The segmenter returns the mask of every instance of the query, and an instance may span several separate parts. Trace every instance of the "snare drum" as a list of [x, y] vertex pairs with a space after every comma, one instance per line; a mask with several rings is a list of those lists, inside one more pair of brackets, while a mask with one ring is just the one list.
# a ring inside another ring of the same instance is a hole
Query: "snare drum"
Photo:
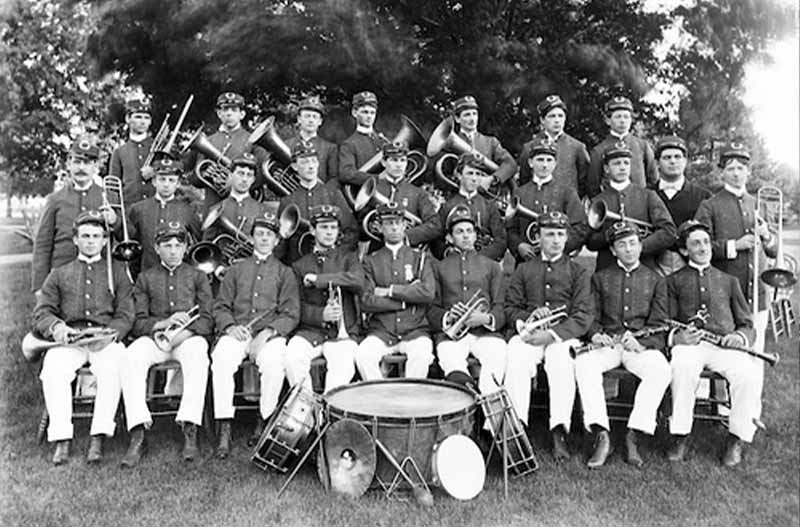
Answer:
[[505, 428], [506, 443], [508, 455], [508, 467], [514, 475], [520, 476], [538, 470], [538, 463], [528, 436], [511, 403], [510, 397], [504, 387], [498, 390], [489, 394], [480, 396], [479, 402], [492, 434], [500, 455], [503, 456], [503, 428]]
[[[476, 412], [475, 395], [466, 388], [451, 383], [421, 379], [390, 379], [356, 383], [336, 388], [325, 395], [328, 420], [332, 423], [345, 418], [352, 419], [364, 425], [374, 438], [382, 443], [402, 467], [407, 458], [412, 458], [427, 483], [433, 483], [432, 462], [434, 445], [451, 435], [458, 434], [473, 436]], [[378, 458], [375, 483], [385, 488], [395, 479], [397, 471], [384, 455]]]
[[266, 426], [251, 458], [254, 464], [265, 470], [269, 467], [281, 473], [285, 473], [293, 469], [308, 449], [313, 441], [323, 406], [322, 398], [298, 384], [291, 390], [279, 411], [274, 414]]

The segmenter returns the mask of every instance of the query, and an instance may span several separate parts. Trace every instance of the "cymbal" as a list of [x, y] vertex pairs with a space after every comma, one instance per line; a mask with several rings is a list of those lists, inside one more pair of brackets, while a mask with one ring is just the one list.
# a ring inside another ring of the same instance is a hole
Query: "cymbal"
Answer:
[[320, 444], [317, 460], [319, 477], [324, 487], [334, 492], [352, 497], [359, 497], [364, 494], [369, 487], [375, 475], [377, 457], [373, 438], [365, 427], [353, 419], [344, 419], [331, 424]]

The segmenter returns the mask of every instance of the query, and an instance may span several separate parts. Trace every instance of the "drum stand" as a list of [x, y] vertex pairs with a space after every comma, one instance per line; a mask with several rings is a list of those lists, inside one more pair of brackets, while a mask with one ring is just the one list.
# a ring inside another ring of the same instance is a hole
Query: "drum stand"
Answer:
[[[312, 442], [298, 462], [294, 469], [291, 472], [286, 480], [279, 490], [277, 496], [280, 497], [301, 468], [303, 466], [314, 450], [319, 444], [327, 432], [330, 425], [330, 423], [326, 421], [324, 426], [320, 428], [318, 424], [315, 427], [315, 436]], [[319, 423], [323, 413], [320, 410], [320, 415], [316, 422]]]
[[[405, 480], [410, 486], [416, 500], [422, 505], [429, 506], [433, 504], [433, 499], [432, 494], [417, 464], [413, 458], [409, 456], [405, 457], [401, 463], [398, 463], [396, 459], [389, 449], [375, 435], [374, 441], [379, 450], [395, 469], [397, 471], [391, 482], [388, 486], [378, 477], [377, 479], [387, 498], [391, 498], [393, 493], [400, 487], [401, 480]], [[415, 483], [412, 479], [407, 471], [406, 466], [408, 466], [418, 479], [420, 483]]]

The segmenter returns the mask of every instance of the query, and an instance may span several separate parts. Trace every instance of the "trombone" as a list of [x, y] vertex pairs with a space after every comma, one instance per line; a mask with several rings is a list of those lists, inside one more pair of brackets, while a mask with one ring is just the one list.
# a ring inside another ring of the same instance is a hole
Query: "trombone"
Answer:
[[[130, 238], [128, 229], [126, 213], [123, 196], [121, 179], [115, 176], [108, 176], [103, 177], [102, 197], [104, 206], [111, 208], [117, 208], [121, 217], [123, 235], [123, 239], [117, 243], [112, 252], [114, 258], [122, 261], [129, 262], [138, 259], [141, 255], [143, 250], [141, 244], [137, 241]], [[113, 192], [118, 198], [118, 203], [114, 204], [110, 203], [108, 197]]]
[[155, 135], [147, 156], [144, 161], [142, 166], [144, 167], [152, 165], [156, 152], [164, 151], [164, 146], [166, 146], [166, 141], [169, 134], [169, 128], [168, 121], [171, 114], [167, 113], [164, 118], [157, 134]]

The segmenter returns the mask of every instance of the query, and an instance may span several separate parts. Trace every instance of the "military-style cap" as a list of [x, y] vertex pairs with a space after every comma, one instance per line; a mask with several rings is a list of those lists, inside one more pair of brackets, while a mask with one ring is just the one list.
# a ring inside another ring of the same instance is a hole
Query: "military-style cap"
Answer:
[[309, 96], [299, 102], [298, 108], [298, 112], [305, 110], [317, 111], [320, 115], [324, 115], [324, 106], [318, 96]]
[[239, 166], [244, 166], [255, 170], [257, 165], [257, 161], [255, 157], [252, 153], [248, 152], [244, 152], [238, 157], [232, 160], [232, 168]]
[[709, 226], [699, 221], [692, 219], [683, 222], [678, 228], [678, 241], [680, 247], [686, 247], [686, 241], [691, 232], [698, 230], [703, 230], [711, 236], [711, 231]]
[[477, 110], [479, 108], [476, 99], [470, 95], [466, 95], [457, 99], [452, 102], [453, 111], [454, 115], [458, 116], [462, 111], [469, 109], [473, 109]]
[[352, 101], [352, 107], [356, 109], [362, 106], [372, 106], [376, 108], [378, 107], [378, 99], [374, 92], [368, 91], [362, 91], [354, 95]]
[[125, 102], [125, 106], [126, 114], [143, 113], [151, 114], [151, 107], [149, 99], [139, 98], [134, 99], [130, 99]]
[[657, 142], [655, 149], [655, 157], [658, 158], [663, 150], [670, 149], [677, 149], [682, 151], [685, 156], [687, 153], [687, 149], [685, 141], [681, 138], [675, 135], [671, 135], [660, 138]]
[[182, 166], [181, 162], [175, 159], [170, 155], [164, 153], [154, 161], [152, 165], [156, 175], [166, 175], [171, 176], [175, 175], [179, 176], [182, 172]]
[[379, 219], [398, 218], [405, 218], [405, 208], [397, 202], [390, 202], [388, 203], [379, 205], [376, 209], [376, 213]]
[[569, 226], [569, 219], [567, 215], [560, 211], [550, 211], [552, 212], [547, 212], [540, 215], [537, 221], [537, 225], [539, 229], [548, 228], [567, 229]]
[[188, 241], [188, 231], [184, 225], [177, 221], [173, 221], [168, 223], [168, 224], [157, 229], [154, 239], [156, 244], [166, 241], [172, 238], [175, 238], [184, 243]]
[[626, 110], [632, 113], [634, 110], [633, 104], [629, 98], [622, 96], [615, 96], [605, 104], [605, 114], [610, 114], [618, 110]]
[[243, 108], [245, 102], [244, 97], [236, 93], [232, 92], [222, 92], [218, 97], [216, 103], [216, 107], [219, 109], [227, 107], [236, 107]]
[[744, 144], [737, 142], [732, 142], [724, 146], [720, 154], [719, 165], [720, 168], [724, 168], [727, 163], [730, 159], [737, 159], [746, 164], [750, 162], [751, 156]]
[[549, 155], [556, 158], [557, 150], [555, 144], [547, 138], [535, 142], [532, 147], [530, 154], [530, 159], [538, 155]]
[[310, 217], [309, 220], [311, 224], [315, 226], [320, 222], [327, 221], [335, 221], [340, 222], [340, 209], [338, 206], [325, 204], [326, 205], [317, 205], [309, 208], [309, 213]]
[[78, 214], [73, 222], [73, 229], [77, 229], [80, 225], [91, 224], [100, 225], [98, 226], [105, 227], [106, 225], [105, 218], [102, 213], [96, 210], [88, 210]]
[[459, 222], [468, 221], [474, 225], [476, 224], [476, 220], [469, 206], [462, 204], [454, 206], [448, 214], [446, 220], [446, 228], [447, 232], [451, 232], [453, 226]]
[[292, 149], [291, 157], [293, 162], [299, 158], [304, 157], [317, 157], [317, 152], [315, 147], [312, 142], [307, 145], [301, 143], [297, 143]]
[[608, 243], [611, 244], [620, 239], [633, 235], [635, 235], [641, 238], [641, 233], [636, 224], [628, 221], [616, 221], [606, 231], [605, 235]]
[[552, 94], [548, 96], [537, 105], [537, 110], [539, 114], [542, 118], [546, 116], [552, 109], [557, 108], [561, 108], [566, 114], [567, 110], [567, 107], [565, 103], [559, 95]]
[[459, 157], [455, 171], [459, 173], [463, 171], [464, 167], [469, 166], [476, 169], [481, 170], [485, 170], [485, 166], [482, 155], [477, 155], [471, 152], [466, 152]]
[[384, 158], [393, 157], [408, 156], [408, 148], [406, 144], [402, 142], [398, 141], [384, 144], [382, 148], [382, 153]]
[[613, 159], [623, 157], [632, 158], [632, 153], [630, 149], [624, 141], [619, 141], [611, 146], [605, 149], [603, 153], [603, 162], [605, 163]]
[[278, 234], [280, 230], [280, 226], [279, 221], [276, 215], [266, 210], [261, 216], [256, 216], [253, 221], [253, 225], [251, 230], [251, 234], [253, 233], [256, 227], [264, 227], [269, 229], [273, 231]]
[[85, 136], [76, 139], [72, 144], [69, 152], [72, 157], [90, 160], [94, 160], [98, 159], [100, 152], [99, 148], [91, 137]]

